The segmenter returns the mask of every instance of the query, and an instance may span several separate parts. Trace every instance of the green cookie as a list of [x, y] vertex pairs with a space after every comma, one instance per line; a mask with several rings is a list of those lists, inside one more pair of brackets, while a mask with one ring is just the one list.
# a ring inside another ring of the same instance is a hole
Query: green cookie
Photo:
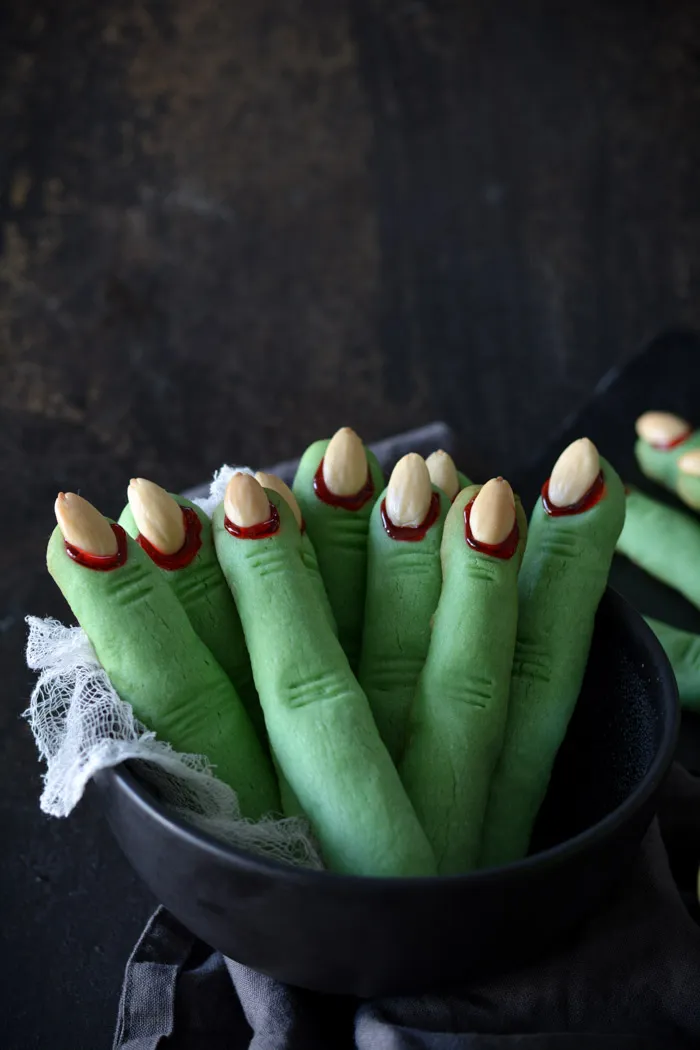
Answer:
[[279, 530], [263, 539], [237, 539], [225, 530], [223, 504], [213, 515], [214, 538], [220, 563], [236, 597], [272, 747], [279, 766], [314, 830], [330, 869], [340, 872], [382, 876], [435, 874], [435, 863], [432, 852], [377, 730], [368, 703], [331, 628], [300, 556], [300, 533], [289, 506], [277, 493], [266, 490], [280, 517]]
[[[208, 648], [231, 679], [262, 741], [266, 739], [264, 719], [255, 688], [243, 631], [234, 601], [216, 557], [210, 520], [203, 510], [182, 496], [171, 494], [178, 504], [195, 512], [201, 524], [201, 545], [193, 560], [186, 566], [171, 570], [159, 567], [160, 571], [184, 609], [195, 632]], [[119, 523], [132, 538], [137, 539], [139, 532], [130, 505], [126, 504], [120, 516]]]
[[597, 607], [606, 586], [614, 548], [623, 523], [625, 510], [624, 488], [614, 469], [601, 457], [600, 461], [605, 483], [604, 495], [594, 506], [580, 513], [549, 516], [539, 498], [531, 516], [528, 540], [519, 577], [519, 616], [504, 745], [493, 780], [486, 816], [480, 864], [484, 867], [500, 865], [527, 855], [533, 826], [547, 789], [553, 765], [577, 702], [588, 657]]
[[700, 712], [700, 635], [677, 628], [646, 616], [646, 621], [655, 633], [665, 651], [673, 670], [677, 682], [681, 704], [684, 709]]
[[[474, 869], [478, 860], [484, 815], [493, 773], [503, 743], [518, 610], [517, 578], [520, 559], [516, 550], [506, 560], [472, 548], [466, 543], [464, 509], [481, 488], [476, 485], [459, 493], [446, 519], [441, 547], [443, 582], [426, 660], [411, 711], [407, 746], [400, 770], [405, 787], [434, 848], [440, 874], [453, 874]], [[519, 516], [519, 549], [524, 548], [527, 524], [522, 511]]]
[[700, 522], [686, 513], [655, 500], [636, 489], [628, 491], [625, 524], [617, 544], [617, 550], [650, 574], [680, 592], [692, 603], [700, 609]]
[[393, 539], [384, 528], [382, 508], [387, 489], [381, 493], [372, 511], [368, 536], [367, 587], [362, 651], [358, 679], [368, 699], [380, 734], [393, 760], [397, 762], [402, 754], [409, 710], [430, 643], [431, 623], [440, 595], [442, 577], [440, 550], [443, 526], [450, 504], [444, 493], [433, 485], [438, 511], [436, 519], [419, 541]]
[[79, 565], [67, 554], [61, 530], [55, 528], [47, 549], [47, 566], [93, 646], [98, 659], [122, 700], [132, 705], [136, 717], [179, 752], [206, 755], [215, 768], [216, 775], [236, 791], [243, 815], [254, 820], [280, 809], [277, 787], [269, 759], [265, 756], [249, 718], [229, 678], [194, 631], [184, 611], [162, 574], [133, 540], [126, 538], [127, 556], [124, 564], [107, 572]]
[[300, 461], [292, 488], [300, 506], [309, 536], [313, 545], [338, 631], [339, 640], [353, 670], [358, 666], [361, 647], [366, 583], [367, 535], [372, 508], [384, 484], [382, 470], [372, 452], [366, 449], [370, 475], [374, 490], [372, 496], [360, 509], [351, 510], [324, 502], [317, 495], [314, 489], [314, 479], [329, 443], [329, 439], [315, 442], [305, 452]]

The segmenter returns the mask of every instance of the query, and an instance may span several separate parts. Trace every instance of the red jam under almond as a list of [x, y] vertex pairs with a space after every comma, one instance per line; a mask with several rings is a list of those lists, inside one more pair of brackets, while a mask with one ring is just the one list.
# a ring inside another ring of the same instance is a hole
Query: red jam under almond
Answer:
[[181, 569], [190, 564], [200, 549], [202, 543], [201, 539], [202, 523], [195, 511], [190, 508], [182, 508], [183, 522], [185, 529], [185, 539], [181, 548], [172, 554], [166, 554], [157, 549], [147, 538], [139, 534], [136, 541], [148, 555], [151, 560], [162, 569], [170, 571]]
[[509, 560], [516, 552], [519, 541], [519, 533], [517, 518], [509, 535], [500, 544], [487, 544], [476, 539], [472, 533], [470, 521], [472, 507], [476, 498], [476, 496], [464, 507], [465, 538], [468, 545], [473, 549], [481, 553], [504, 560]]
[[323, 458], [314, 476], [313, 485], [314, 491], [318, 499], [329, 505], [352, 511], [359, 511], [374, 496], [374, 484], [368, 465], [367, 478], [365, 484], [358, 492], [347, 496], [334, 494], [327, 487], [323, 474]]
[[438, 519], [440, 511], [440, 499], [437, 493], [433, 493], [428, 511], [422, 523], [416, 527], [408, 526], [397, 526], [391, 520], [386, 510], [386, 500], [382, 501], [380, 510], [382, 523], [385, 531], [393, 540], [413, 542], [422, 540], [428, 531]]
[[109, 524], [117, 540], [117, 550], [113, 555], [100, 556], [86, 552], [64, 540], [64, 545], [66, 552], [71, 559], [82, 566], [99, 571], [110, 571], [122, 566], [126, 563], [128, 552], [127, 539], [125, 531], [121, 526], [115, 523]]
[[543, 506], [546, 512], [553, 517], [579, 514], [589, 510], [601, 500], [605, 493], [605, 484], [602, 469], [590, 488], [579, 501], [569, 506], [560, 507], [553, 505], [549, 499], [549, 479], [544, 483], [541, 492]]
[[270, 504], [270, 515], [266, 520], [251, 526], [240, 526], [231, 521], [225, 514], [224, 519], [224, 526], [229, 533], [237, 538], [244, 539], [262, 539], [274, 535], [279, 530], [280, 524], [279, 514], [277, 508], [272, 504]]

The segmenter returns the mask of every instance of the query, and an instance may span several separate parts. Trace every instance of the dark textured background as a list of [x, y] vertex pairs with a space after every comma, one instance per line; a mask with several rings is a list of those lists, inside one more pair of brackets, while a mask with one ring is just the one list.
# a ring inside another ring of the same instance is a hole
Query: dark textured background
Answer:
[[52, 821], [38, 813], [39, 771], [32, 743], [17, 716], [26, 703], [31, 682], [21, 660], [25, 612], [65, 614], [41, 566], [56, 490], [76, 487], [110, 514], [118, 512], [129, 476], [142, 473], [174, 489], [199, 481], [225, 458], [263, 464], [292, 454], [342, 423], [351, 423], [369, 440], [440, 417], [456, 427], [466, 453], [512, 476], [581, 402], [601, 375], [667, 324], [700, 324], [700, 18], [694, 1], [554, 3], [498, 0], [435, 2], [243, 0], [101, 0], [25, 0], [0, 6], [0, 453], [6, 494], [0, 548], [0, 635], [5, 683], [0, 711], [0, 814], [4, 843], [0, 882], [4, 1050], [43, 1047], [95, 1050], [109, 1045], [121, 967], [152, 902], [135, 881], [89, 801], [67, 822]]

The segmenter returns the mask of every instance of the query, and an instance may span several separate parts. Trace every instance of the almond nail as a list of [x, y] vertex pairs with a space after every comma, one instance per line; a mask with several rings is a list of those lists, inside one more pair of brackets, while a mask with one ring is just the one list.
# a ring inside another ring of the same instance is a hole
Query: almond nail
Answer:
[[270, 503], [264, 490], [256, 479], [250, 475], [238, 472], [232, 476], [227, 486], [224, 498], [224, 508], [226, 516], [235, 525], [241, 528], [248, 528], [265, 522], [270, 516]]
[[549, 502], [556, 507], [569, 507], [578, 503], [592, 487], [600, 471], [600, 461], [598, 451], [590, 439], [584, 437], [575, 441], [564, 450], [553, 467], [549, 481], [548, 494]]
[[368, 468], [366, 455], [362, 441], [351, 428], [345, 427], [338, 430], [328, 443], [323, 462], [323, 478], [328, 489], [333, 494], [339, 496], [351, 496], [359, 492], [366, 483]]
[[137, 526], [141, 535], [159, 552], [166, 555], [174, 554], [181, 549], [185, 541], [186, 531], [181, 507], [166, 490], [149, 480], [142, 478], [132, 478], [127, 493], [129, 503]]
[[455, 464], [450, 454], [440, 449], [430, 454], [425, 461], [432, 484], [438, 487], [447, 495], [450, 500], [454, 499], [459, 490], [459, 480]]
[[292, 511], [300, 530], [303, 522], [301, 510], [297, 500], [292, 491], [282, 478], [275, 475], [259, 471], [255, 475], [256, 479], [263, 488], [270, 489], [279, 494], [285, 501]]
[[386, 512], [392, 524], [398, 527], [418, 527], [423, 523], [428, 513], [432, 497], [432, 490], [430, 477], [426, 463], [419, 454], [409, 453], [401, 458], [395, 466], [390, 477], [385, 498]]
[[653, 446], [663, 447], [674, 443], [690, 432], [691, 428], [688, 422], [674, 414], [665, 412], [653, 411], [647, 411], [637, 419], [635, 427], [638, 436], [647, 443]]
[[498, 545], [507, 539], [513, 529], [515, 522], [515, 505], [513, 492], [510, 484], [504, 479], [500, 477], [490, 480], [480, 489], [475, 498], [470, 511], [469, 523], [472, 535], [477, 542], [492, 546]]
[[60, 529], [66, 542], [84, 553], [100, 557], [108, 557], [117, 553], [117, 539], [107, 519], [91, 504], [79, 495], [70, 493], [59, 493], [55, 503], [55, 514]]
[[696, 449], [687, 452], [682, 455], [677, 463], [680, 471], [685, 474], [692, 477], [700, 477], [700, 449]]

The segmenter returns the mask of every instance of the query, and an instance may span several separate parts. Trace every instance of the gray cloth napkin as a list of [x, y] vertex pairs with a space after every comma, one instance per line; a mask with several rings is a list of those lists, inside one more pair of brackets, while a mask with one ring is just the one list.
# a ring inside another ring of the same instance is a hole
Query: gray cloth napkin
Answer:
[[529, 966], [443, 994], [367, 1001], [319, 994], [283, 985], [228, 959], [201, 943], [163, 908], [157, 909], [127, 964], [113, 1050], [387, 1050], [646, 1050], [700, 1047], [700, 928], [694, 886], [700, 855], [700, 780], [676, 765], [669, 779], [658, 821], [652, 825], [630, 877], [609, 904], [555, 953]]

